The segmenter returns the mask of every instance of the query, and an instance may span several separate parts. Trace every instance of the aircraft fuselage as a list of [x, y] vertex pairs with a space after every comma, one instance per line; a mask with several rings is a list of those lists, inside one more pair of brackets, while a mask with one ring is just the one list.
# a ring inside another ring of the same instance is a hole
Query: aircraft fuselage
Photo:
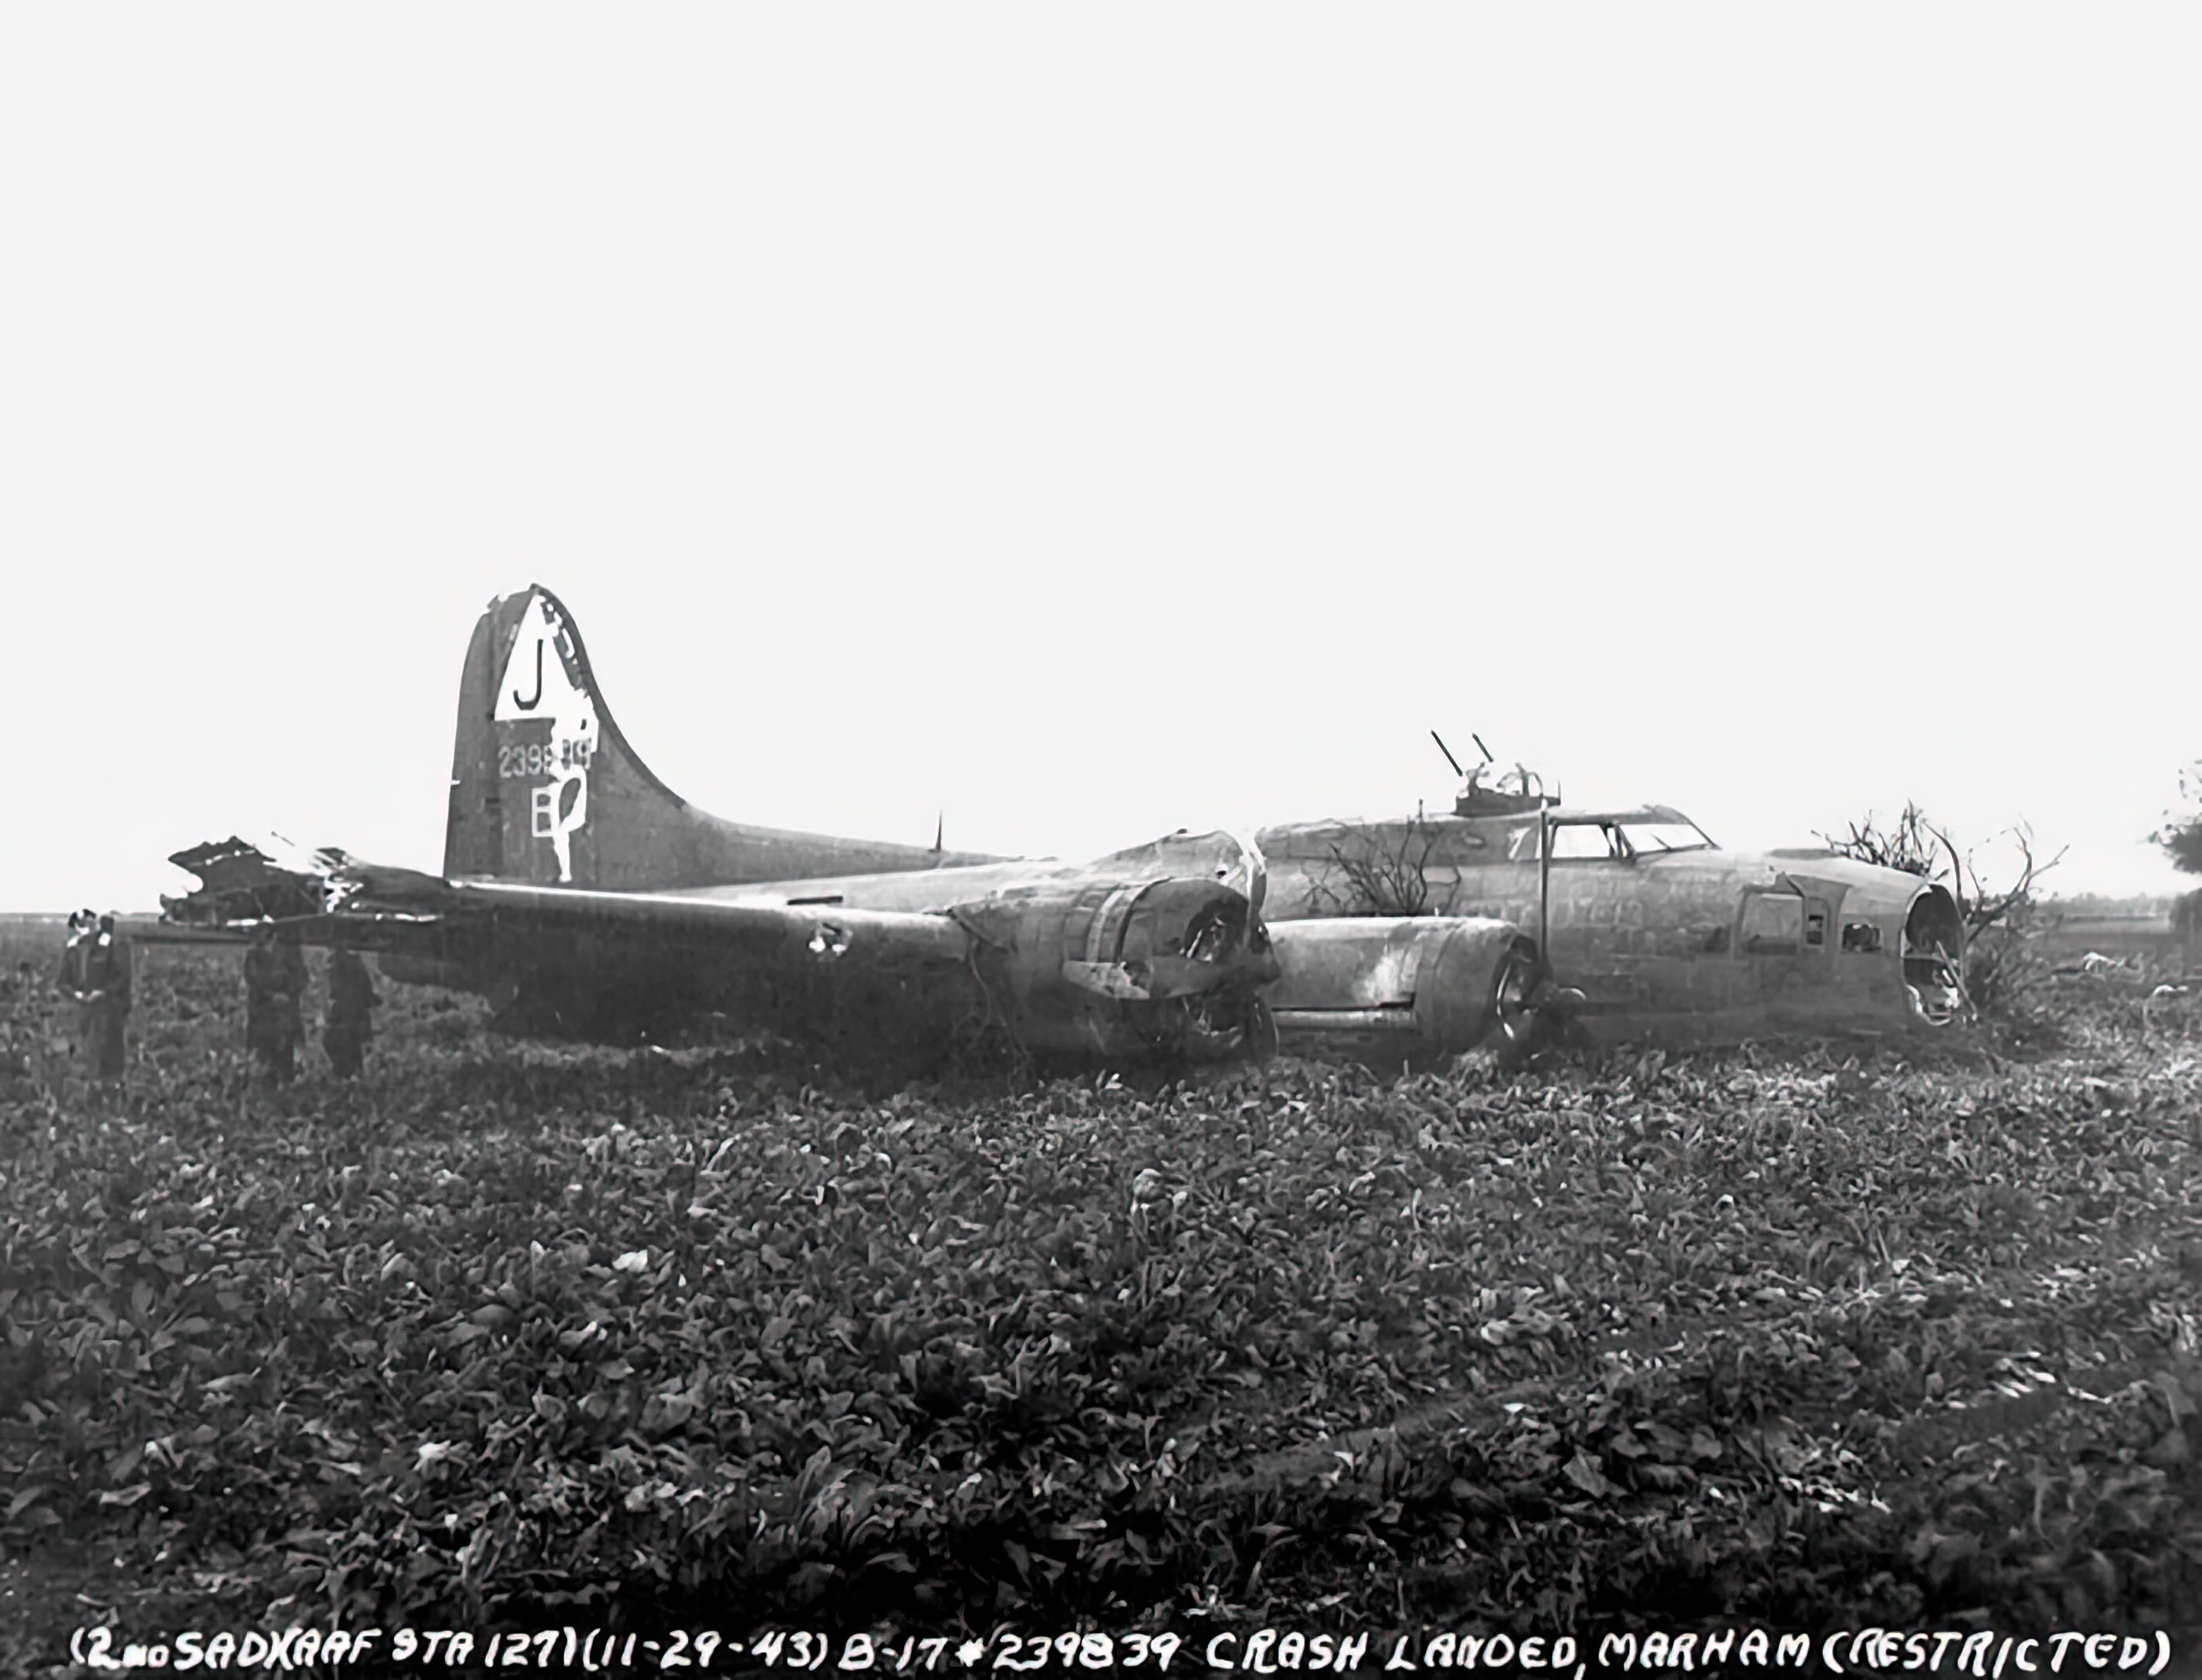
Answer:
[[[1950, 893], [1917, 876], [1816, 851], [1739, 852], [1716, 848], [1676, 812], [1651, 806], [1627, 812], [1542, 811], [1495, 816], [1422, 816], [1371, 822], [1317, 822], [1273, 827], [1257, 834], [1270, 871], [1266, 911], [1274, 926], [1297, 918], [1407, 912], [1491, 917], [1511, 923], [1538, 940], [1556, 983], [1583, 994], [1574, 1013], [1594, 1035], [1705, 1040], [1772, 1032], [1884, 1029], [1945, 1023], [1964, 1008], [1956, 984], [1963, 926]], [[1553, 834], [1550, 864], [1540, 858], [1540, 834]]]

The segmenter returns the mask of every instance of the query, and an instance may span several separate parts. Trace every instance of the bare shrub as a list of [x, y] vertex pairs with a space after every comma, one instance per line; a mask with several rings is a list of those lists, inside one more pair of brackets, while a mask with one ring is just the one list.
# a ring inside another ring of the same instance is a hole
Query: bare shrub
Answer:
[[2193, 972], [2202, 960], [2202, 887], [2181, 894], [2174, 901], [2171, 911], [2172, 926], [2179, 943], [2180, 964], [2183, 970]]
[[2046, 993], [2051, 981], [2051, 966], [2032, 942], [2028, 929], [2005, 922], [1991, 928], [1978, 938], [1969, 940], [1964, 963], [1967, 994], [1978, 1011], [1984, 1017], [2018, 1023], [2033, 1023], [2045, 1016]]
[[1392, 824], [1349, 824], [1344, 840], [1329, 846], [1332, 863], [1344, 881], [1343, 891], [1322, 882], [1314, 889], [1318, 896], [1329, 899], [1339, 913], [1348, 915], [1417, 917], [1429, 914], [1432, 909], [1427, 873], [1428, 861], [1439, 837], [1436, 830], [1419, 817], [1398, 825], [1396, 840], [1391, 835]]
[[1984, 881], [1975, 851], [1961, 851], [1950, 835], [1930, 822], [1916, 803], [1908, 801], [1895, 822], [1883, 827], [1870, 812], [1863, 822], [1851, 822], [1841, 839], [1822, 832], [1817, 836], [1839, 855], [1919, 875], [1947, 887], [1957, 904], [1966, 933], [1965, 981], [1968, 995], [1981, 1015], [2017, 1023], [2039, 1020], [2051, 967], [2033, 945], [2039, 878], [2062, 861], [2064, 848], [2045, 861], [2036, 857], [2034, 837], [2027, 823], [2017, 823], [1996, 839], [2007, 839], [2018, 855], [1999, 877]]
[[2180, 770], [2178, 781], [2180, 806], [2165, 813], [2164, 822], [2148, 838], [2162, 848], [2176, 869], [2187, 874], [2202, 874], [2202, 762]]
[[1899, 820], [1885, 828], [1870, 811], [1863, 822], [1850, 822], [1846, 836], [1840, 839], [1817, 830], [1815, 834], [1840, 856], [1881, 867], [1893, 868], [1924, 877], [1934, 875], [1938, 866], [1938, 856], [1949, 842], [1929, 827], [1917, 805], [1907, 802]]

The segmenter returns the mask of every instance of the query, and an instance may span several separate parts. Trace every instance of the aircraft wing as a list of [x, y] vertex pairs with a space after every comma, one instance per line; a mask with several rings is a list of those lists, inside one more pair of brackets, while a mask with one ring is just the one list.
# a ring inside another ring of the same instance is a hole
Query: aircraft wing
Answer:
[[[997, 870], [921, 909], [778, 902], [738, 890], [607, 891], [487, 879], [448, 879], [322, 852], [310, 871], [222, 856], [220, 875], [187, 899], [164, 900], [171, 925], [216, 939], [264, 931], [287, 940], [380, 952], [386, 974], [483, 992], [493, 1002], [500, 1026], [533, 1035], [633, 1042], [712, 1023], [773, 1029], [863, 1061], [910, 1059], [994, 1033], [1026, 1049], [1166, 1059], [1209, 1059], [1245, 1053], [1265, 1042], [1266, 1020], [1256, 991], [1278, 971], [1264, 932], [1244, 891], [1205, 875], [1103, 865], [1004, 881]], [[254, 914], [270, 902], [300, 914]]]
[[333, 851], [319, 853], [319, 870], [287, 869], [248, 844], [234, 840], [175, 854], [172, 861], [202, 874], [203, 887], [185, 899], [164, 899], [166, 937], [186, 940], [201, 932], [228, 944], [264, 928], [299, 943], [423, 957], [506, 932], [571, 935], [608, 928], [674, 944], [700, 941], [751, 956], [764, 955], [790, 940], [885, 946], [963, 952], [967, 940], [943, 915], [837, 909], [833, 917], [773, 902], [701, 893], [633, 893], [540, 887], [498, 881], [449, 881], [421, 872], [366, 863]]

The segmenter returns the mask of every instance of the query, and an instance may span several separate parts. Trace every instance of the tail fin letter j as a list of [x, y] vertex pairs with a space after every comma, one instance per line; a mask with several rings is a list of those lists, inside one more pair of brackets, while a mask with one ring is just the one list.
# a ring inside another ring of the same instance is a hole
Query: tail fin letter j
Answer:
[[532, 694], [523, 699], [515, 686], [511, 695], [514, 705], [520, 710], [533, 711], [537, 708], [542, 699], [543, 685], [544, 640], [539, 637], [535, 643], [534, 691]]

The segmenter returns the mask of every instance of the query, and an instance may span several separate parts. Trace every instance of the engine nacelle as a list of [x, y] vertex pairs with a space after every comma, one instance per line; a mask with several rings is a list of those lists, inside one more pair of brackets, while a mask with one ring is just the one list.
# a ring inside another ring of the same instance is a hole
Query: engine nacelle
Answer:
[[1243, 893], [1207, 879], [1046, 884], [1009, 891], [951, 912], [974, 940], [974, 970], [985, 1007], [1002, 1018], [1021, 1042], [1031, 1049], [1150, 1059], [1222, 1059], [1263, 1051], [1269, 1029], [1257, 991], [1280, 972], [1265, 929]]
[[1328, 917], [1278, 923], [1269, 930], [1283, 975], [1265, 992], [1281, 1046], [1342, 1050], [1384, 1060], [1432, 1060], [1456, 1055], [1484, 1043], [1496, 1030], [1516, 1038], [1526, 1029], [1540, 970], [1533, 942], [1509, 923], [1481, 917]]

